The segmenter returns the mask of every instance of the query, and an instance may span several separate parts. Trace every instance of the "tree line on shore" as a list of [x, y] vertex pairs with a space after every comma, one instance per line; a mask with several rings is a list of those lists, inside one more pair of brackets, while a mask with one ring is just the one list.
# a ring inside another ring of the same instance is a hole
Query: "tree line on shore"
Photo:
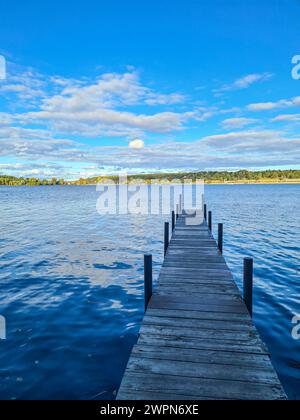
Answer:
[[[134, 182], [139, 179], [149, 183], [154, 180], [169, 182], [176, 180], [182, 181], [187, 180], [192, 180], [194, 181], [202, 179], [208, 183], [222, 183], [273, 182], [285, 182], [300, 181], [300, 170], [277, 170], [255, 171], [242, 170], [238, 171], [215, 171], [197, 172], [175, 173], [166, 173], [146, 174], [132, 175], [128, 176], [128, 182]], [[42, 186], [65, 185], [92, 185], [110, 180], [117, 183], [119, 180], [118, 176], [103, 176], [88, 178], [81, 178], [75, 181], [66, 181], [63, 179], [51, 178], [53, 179], [41, 179], [34, 177], [20, 177], [0, 175], [0, 185], [13, 186]]]
[[19, 177], [3, 175], [0, 175], [0, 185], [13, 186], [44, 186], [61, 185], [65, 185], [68, 183], [63, 179], [59, 179], [53, 178], [49, 180], [45, 179], [41, 179], [33, 177], [28, 178], [24, 177]]

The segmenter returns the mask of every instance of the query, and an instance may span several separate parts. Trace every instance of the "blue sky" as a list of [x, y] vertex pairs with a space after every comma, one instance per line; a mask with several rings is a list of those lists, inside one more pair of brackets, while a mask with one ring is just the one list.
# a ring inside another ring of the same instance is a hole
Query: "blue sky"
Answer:
[[133, 0], [44, 1], [0, 0], [0, 53], [6, 60], [6, 80], [0, 80], [0, 173], [43, 177], [60, 176], [70, 179], [120, 171], [137, 172], [188, 170], [299, 168], [300, 142], [300, 81], [292, 78], [292, 57], [300, 54], [299, 32], [300, 0], [188, 0], [153, 0], [149, 3]]

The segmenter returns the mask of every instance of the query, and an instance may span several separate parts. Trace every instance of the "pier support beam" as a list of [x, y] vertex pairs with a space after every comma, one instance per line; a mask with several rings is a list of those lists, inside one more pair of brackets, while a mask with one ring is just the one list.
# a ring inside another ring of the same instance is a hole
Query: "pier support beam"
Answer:
[[206, 222], [207, 218], [207, 204], [204, 204], [204, 219]]
[[167, 222], [165, 223], [164, 232], [164, 256], [166, 256], [169, 244], [169, 223]]
[[175, 211], [172, 211], [172, 233], [174, 231], [175, 227], [176, 220], [175, 217]]
[[180, 193], [179, 198], [179, 213], [181, 216], [183, 208], [183, 203], [182, 196]]
[[144, 291], [145, 311], [146, 311], [150, 300], [152, 295], [152, 256], [151, 254], [147, 254], [145, 255], [144, 256]]
[[244, 300], [250, 315], [252, 318], [253, 312], [253, 259], [251, 258], [245, 258], [244, 261], [244, 271], [243, 280], [244, 296]]
[[212, 230], [212, 213], [210, 210], [208, 213], [208, 227], [211, 232]]
[[218, 225], [218, 247], [221, 253], [223, 253], [223, 225], [224, 224], [220, 223]]

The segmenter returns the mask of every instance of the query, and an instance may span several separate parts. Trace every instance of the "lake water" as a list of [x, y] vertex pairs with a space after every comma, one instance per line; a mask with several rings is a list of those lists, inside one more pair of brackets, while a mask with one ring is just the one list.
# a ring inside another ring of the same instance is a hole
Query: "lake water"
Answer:
[[[0, 340], [0, 399], [109, 399], [115, 396], [132, 347], [136, 340], [143, 313], [143, 253], [153, 253], [155, 278], [158, 274], [162, 261], [164, 216], [100, 216], [95, 209], [98, 194], [95, 187], [0, 187], [0, 252], [0, 314], [7, 319], [7, 340]], [[225, 241], [224, 254], [239, 286], [242, 278], [242, 261], [244, 256], [253, 256], [255, 263], [254, 320], [272, 355], [272, 360], [289, 396], [300, 399], [300, 341], [292, 338], [292, 317], [300, 313], [300, 264], [299, 260], [300, 242], [300, 185], [256, 185], [234, 186], [206, 186], [206, 200], [216, 222], [224, 222]]]

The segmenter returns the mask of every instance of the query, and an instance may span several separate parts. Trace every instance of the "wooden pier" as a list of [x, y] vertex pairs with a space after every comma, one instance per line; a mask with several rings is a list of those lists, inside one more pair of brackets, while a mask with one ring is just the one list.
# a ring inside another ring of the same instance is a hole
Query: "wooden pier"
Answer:
[[[166, 251], [166, 255], [158, 281], [149, 302], [141, 328], [138, 341], [133, 349], [117, 396], [117, 400], [224, 400], [228, 399], [241, 400], [268, 400], [287, 399], [270, 359], [269, 353], [253, 324], [249, 311], [234, 281], [231, 273], [222, 255], [222, 236], [217, 245], [205, 220], [194, 226], [192, 216], [181, 214], [178, 219]], [[223, 229], [219, 225], [219, 236], [223, 234]], [[209, 224], [211, 224], [211, 214], [209, 214]]]

